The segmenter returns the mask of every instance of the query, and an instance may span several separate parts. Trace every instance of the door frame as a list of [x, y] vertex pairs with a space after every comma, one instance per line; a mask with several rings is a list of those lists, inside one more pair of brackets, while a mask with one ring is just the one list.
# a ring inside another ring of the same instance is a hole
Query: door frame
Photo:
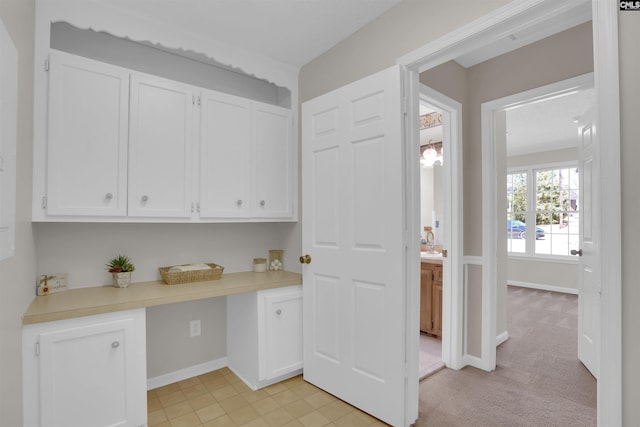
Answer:
[[448, 252], [447, 260], [443, 260], [442, 342], [442, 360], [448, 368], [459, 369], [463, 367], [462, 338], [463, 331], [462, 288], [462, 260], [463, 213], [462, 180], [463, 161], [462, 152], [462, 104], [443, 94], [423, 84], [419, 84], [420, 101], [428, 103], [442, 112], [443, 116], [443, 147], [447, 147], [443, 155], [443, 192], [444, 247]]
[[[607, 147], [599, 152], [601, 170], [620, 171], [620, 123], [619, 100], [618, 17], [617, 3], [606, 0], [573, 0], [562, 2], [539, 0], [524, 0], [517, 2], [511, 2], [495, 11], [401, 57], [397, 61], [405, 70], [405, 94], [407, 101], [405, 128], [407, 153], [419, 145], [417, 128], [419, 96], [418, 74], [444, 63], [476, 48], [494, 43], [505, 35], [525, 27], [531, 22], [543, 22], [551, 19], [559, 13], [585, 3], [591, 4], [593, 25], [594, 81], [597, 106], [595, 124], [598, 128], [601, 141], [607, 141]], [[609, 219], [600, 224], [602, 239], [600, 257], [602, 288], [601, 371], [597, 387], [597, 409], [598, 425], [622, 425], [622, 386], [621, 283], [621, 186], [619, 174], [602, 174], [600, 185], [602, 217]], [[419, 328], [419, 299], [408, 301], [406, 315], [407, 343], [406, 420], [418, 415], [418, 382], [415, 337]], [[406, 194], [405, 206], [408, 230], [407, 238], [419, 232], [419, 192], [416, 188], [418, 161], [407, 154], [405, 166]], [[408, 246], [407, 273], [408, 296], [418, 294], [411, 291], [419, 288], [417, 245]], [[484, 249], [495, 248], [495, 234], [486, 238], [494, 240], [493, 244], [483, 248], [483, 263], [495, 257], [495, 252], [487, 253]], [[494, 291], [488, 301], [495, 309], [496, 295]], [[483, 172], [488, 167], [483, 161]], [[495, 322], [492, 326], [495, 335]]]
[[[503, 236], [504, 226], [499, 223], [498, 208], [498, 180], [505, 178], [499, 176], [495, 142], [497, 133], [501, 131], [495, 129], [496, 115], [499, 111], [523, 105], [535, 100], [543, 100], [553, 95], [558, 95], [575, 90], [594, 87], [594, 72], [585, 74], [490, 101], [481, 104], [481, 138], [483, 162], [482, 175], [483, 197], [482, 217], [483, 237], [483, 254], [497, 254], [497, 244], [498, 236]], [[489, 352], [486, 359], [489, 364], [487, 368], [494, 369], [496, 364], [496, 347], [500, 344], [496, 342], [497, 308], [497, 284], [498, 270], [497, 255], [483, 258], [483, 312], [491, 315], [482, 317], [482, 341], [483, 359], [485, 350]]]

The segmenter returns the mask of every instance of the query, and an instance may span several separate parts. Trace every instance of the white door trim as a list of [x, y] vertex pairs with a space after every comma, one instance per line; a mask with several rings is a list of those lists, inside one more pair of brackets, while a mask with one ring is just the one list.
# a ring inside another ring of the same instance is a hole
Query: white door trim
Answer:
[[497, 236], [502, 233], [503, 227], [498, 221], [497, 183], [499, 178], [497, 172], [497, 164], [495, 144], [495, 126], [496, 112], [528, 103], [535, 100], [541, 100], [553, 95], [558, 95], [582, 88], [593, 87], [594, 74], [590, 73], [486, 102], [481, 104], [481, 138], [483, 166], [482, 170], [483, 198], [482, 215], [483, 241], [483, 283], [482, 288], [483, 302], [483, 312], [491, 315], [482, 317], [482, 355], [481, 360], [485, 362], [481, 368], [487, 370], [495, 370], [496, 360], [496, 347], [494, 343], [496, 338], [497, 308]]
[[[608, 350], [601, 353], [601, 376], [598, 382], [598, 425], [622, 425], [622, 398], [621, 293], [621, 233], [620, 226], [621, 210], [620, 177], [617, 173], [603, 174], [601, 182], [602, 210], [606, 209], [606, 221], [601, 225], [602, 237], [601, 265], [603, 277], [602, 302], [602, 348]], [[587, 0], [571, 0], [560, 2], [541, 0], [524, 0], [509, 3], [494, 12], [456, 30], [399, 58], [397, 62], [407, 68], [406, 98], [414, 105], [409, 104], [406, 136], [412, 135], [409, 124], [417, 122], [417, 82], [419, 73], [444, 63], [479, 46], [490, 44], [511, 31], [515, 31], [533, 21], [543, 22], [562, 10], [582, 4]], [[606, 0], [590, 0], [593, 16], [595, 87], [598, 107], [595, 122], [599, 129], [601, 140], [607, 141], [607, 148], [599, 154], [602, 170], [620, 171], [620, 132], [618, 58], [618, 18], [617, 3]], [[415, 217], [417, 212], [415, 199], [420, 194], [409, 184], [416, 176], [415, 167], [407, 167], [406, 171], [407, 189], [405, 206], [408, 225], [419, 229], [419, 219]], [[406, 410], [409, 415], [417, 412], [414, 392], [417, 388], [417, 369], [413, 369], [412, 349], [408, 340], [408, 372]], [[407, 334], [413, 328], [417, 334], [419, 300], [415, 299], [407, 309]], [[410, 269], [418, 267], [411, 262], [407, 262], [407, 287], [418, 289], [419, 277]], [[406, 259], [418, 259], [417, 255]]]
[[440, 110], [443, 115], [443, 145], [445, 149], [443, 169], [443, 204], [444, 236], [445, 248], [448, 252], [448, 262], [443, 263], [442, 348], [442, 359], [446, 366], [456, 370], [463, 367], [462, 357], [463, 307], [462, 275], [463, 213], [462, 172], [463, 168], [462, 147], [462, 104], [443, 94], [423, 84], [420, 84], [420, 100], [426, 102]]

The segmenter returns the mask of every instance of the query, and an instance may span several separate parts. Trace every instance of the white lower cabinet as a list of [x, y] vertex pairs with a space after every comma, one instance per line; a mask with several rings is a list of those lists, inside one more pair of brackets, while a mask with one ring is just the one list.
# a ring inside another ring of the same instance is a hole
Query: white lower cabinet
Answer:
[[145, 309], [132, 310], [23, 326], [23, 377], [24, 426], [30, 427], [39, 426], [45, 427], [140, 426], [146, 425], [147, 419], [146, 390], [146, 344]]
[[288, 287], [228, 296], [227, 305], [227, 355], [230, 369], [254, 390], [302, 373], [302, 286], [298, 285]]

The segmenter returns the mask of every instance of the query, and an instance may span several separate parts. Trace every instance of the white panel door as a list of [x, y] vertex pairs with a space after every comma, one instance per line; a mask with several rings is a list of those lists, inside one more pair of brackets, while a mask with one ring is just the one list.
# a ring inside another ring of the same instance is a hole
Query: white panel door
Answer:
[[579, 208], [580, 214], [580, 249], [577, 253], [572, 250], [572, 254], [579, 254], [579, 292], [578, 301], [579, 305], [578, 326], [578, 357], [597, 380], [599, 375], [600, 357], [601, 305], [601, 289], [599, 259], [599, 239], [598, 218], [599, 194], [598, 186], [599, 178], [596, 173], [599, 169], [595, 163], [597, 159], [594, 155], [598, 142], [595, 125], [593, 126], [593, 115], [590, 113], [585, 116], [587, 124], [581, 128], [580, 162], [579, 166], [580, 188]]
[[49, 84], [49, 112], [47, 154], [47, 215], [116, 216], [126, 216], [127, 200], [127, 143], [129, 88], [129, 75], [126, 70], [80, 57], [59, 53], [50, 55]]
[[293, 175], [292, 118], [290, 110], [266, 104], [253, 102], [252, 116], [253, 128], [253, 183], [254, 195], [252, 205], [252, 216], [266, 218], [290, 218], [293, 214]]
[[302, 109], [303, 252], [310, 255], [312, 261], [303, 267], [304, 376], [306, 380], [382, 420], [395, 426], [404, 426], [405, 384], [405, 301], [403, 223], [403, 205], [401, 75], [398, 67], [393, 67], [304, 103]]
[[129, 187], [128, 210], [129, 216], [146, 217], [182, 218], [192, 216], [192, 169], [191, 165], [193, 95], [192, 87], [172, 81], [148, 76], [131, 75], [131, 86], [129, 162]]
[[245, 99], [212, 91], [203, 91], [201, 103], [200, 182], [200, 218], [225, 218], [248, 217], [250, 213], [251, 169], [251, 102]]

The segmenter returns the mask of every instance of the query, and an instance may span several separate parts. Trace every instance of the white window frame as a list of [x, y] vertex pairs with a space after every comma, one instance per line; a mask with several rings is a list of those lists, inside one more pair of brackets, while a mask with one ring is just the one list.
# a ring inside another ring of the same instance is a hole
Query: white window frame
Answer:
[[[548, 162], [536, 164], [509, 167], [507, 170], [507, 175], [519, 173], [527, 173], [527, 189], [526, 224], [536, 224], [537, 204], [537, 192], [536, 172], [542, 170], [578, 168], [578, 159], [574, 161]], [[520, 259], [530, 259], [566, 263], [573, 263], [577, 264], [577, 260], [575, 256], [569, 255], [539, 254], [535, 252], [535, 245], [536, 239], [527, 238], [525, 245], [525, 252], [512, 252], [507, 244], [507, 254], [509, 258]]]

